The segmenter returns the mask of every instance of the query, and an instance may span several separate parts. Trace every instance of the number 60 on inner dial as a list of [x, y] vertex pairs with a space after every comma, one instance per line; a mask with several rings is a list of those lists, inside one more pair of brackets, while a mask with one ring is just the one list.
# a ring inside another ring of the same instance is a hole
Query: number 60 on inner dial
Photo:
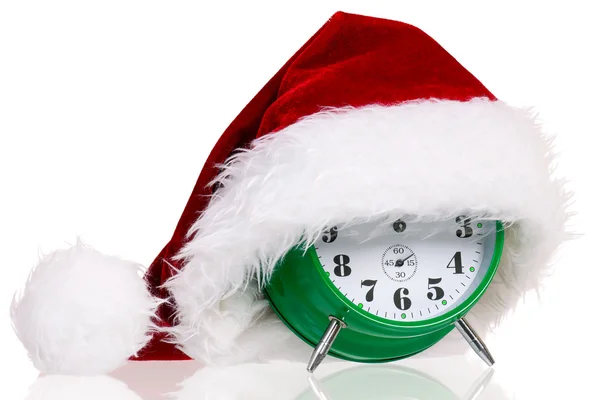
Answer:
[[313, 372], [327, 354], [344, 359], [361, 362], [387, 362], [407, 357], [420, 352], [433, 345], [456, 327], [482, 359], [489, 365], [494, 363], [492, 356], [482, 341], [463, 318], [483, 294], [493, 278], [500, 260], [504, 238], [502, 223], [495, 221], [458, 216], [450, 220], [433, 222], [406, 222], [400, 219], [390, 224], [369, 223], [349, 226], [340, 225], [327, 228], [314, 245], [307, 250], [300, 248], [290, 251], [279, 264], [265, 290], [265, 295], [283, 322], [304, 341], [315, 348], [308, 366], [309, 371]]

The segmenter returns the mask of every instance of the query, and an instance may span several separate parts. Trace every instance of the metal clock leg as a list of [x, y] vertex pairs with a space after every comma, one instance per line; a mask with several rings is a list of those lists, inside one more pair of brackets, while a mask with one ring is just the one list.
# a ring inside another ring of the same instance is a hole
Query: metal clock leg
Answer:
[[492, 366], [495, 362], [492, 356], [484, 342], [480, 338], [477, 334], [463, 317], [455, 322], [455, 326], [476, 353], [488, 366]]
[[315, 348], [312, 354], [307, 367], [307, 372], [313, 373], [323, 360], [329, 351], [338, 334], [342, 328], [346, 327], [346, 324], [341, 320], [335, 317], [331, 316], [329, 318], [331, 322]]

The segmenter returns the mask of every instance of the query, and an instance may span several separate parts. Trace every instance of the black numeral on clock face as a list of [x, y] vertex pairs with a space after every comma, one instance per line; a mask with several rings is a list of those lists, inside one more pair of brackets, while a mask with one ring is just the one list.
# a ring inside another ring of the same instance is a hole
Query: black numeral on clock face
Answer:
[[452, 259], [450, 261], [446, 268], [453, 269], [455, 270], [454, 274], [463, 274], [463, 268], [462, 261], [461, 252], [456, 252]]
[[334, 269], [334, 274], [339, 277], [345, 277], [350, 275], [352, 271], [351, 267], [348, 265], [350, 261], [350, 257], [343, 254], [334, 256], [333, 260], [336, 265]]
[[460, 225], [460, 228], [456, 231], [456, 235], [460, 238], [468, 238], [472, 236], [473, 234], [473, 230], [470, 225], [471, 225], [471, 219], [466, 217], [467, 216], [460, 216], [456, 218], [456, 222]]
[[364, 286], [371, 287], [371, 288], [366, 294], [365, 300], [368, 302], [372, 302], [374, 298], [374, 292], [376, 283], [377, 285], [377, 280], [364, 280], [362, 281], [361, 282], [361, 288]]
[[406, 288], [400, 288], [395, 291], [393, 298], [394, 303], [397, 308], [404, 311], [404, 310], [408, 310], [411, 306], [412, 305], [412, 301], [407, 297], [410, 291]]
[[442, 280], [442, 278], [429, 278], [428, 281], [428, 290], [429, 290], [427, 294], [428, 299], [433, 300], [439, 300], [443, 298], [444, 296], [444, 292], [442, 288], [438, 286], [433, 286], [440, 284]]
[[330, 229], [325, 231], [322, 237], [322, 240], [326, 243], [332, 243], [337, 239], [338, 235], [338, 230], [336, 226], [335, 226]]
[[[412, 237], [406, 235], [407, 230], [421, 231], [421, 225], [412, 222], [410, 227], [401, 219], [387, 221], [384, 226], [383, 238], [372, 245], [361, 247], [361, 229], [346, 236], [344, 227], [331, 224], [318, 232], [319, 243], [315, 247], [323, 269], [343, 295], [364, 312], [397, 321], [422, 321], [448, 311], [460, 303], [476, 279], [478, 269], [484, 271], [481, 265], [484, 251], [483, 234], [483, 224], [476, 217], [465, 215], [452, 217], [445, 225], [432, 229], [431, 243], [412, 243]], [[427, 251], [435, 253], [435, 257], [429, 257]], [[474, 241], [475, 236], [482, 242]], [[471, 265], [471, 260], [479, 265]]]

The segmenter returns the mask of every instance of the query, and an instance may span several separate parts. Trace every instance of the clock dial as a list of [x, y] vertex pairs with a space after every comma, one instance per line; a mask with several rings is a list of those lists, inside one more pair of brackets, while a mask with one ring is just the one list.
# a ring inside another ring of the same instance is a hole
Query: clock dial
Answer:
[[385, 319], [401, 321], [417, 321], [426, 320], [445, 313], [464, 302], [481, 282], [489, 267], [496, 239], [496, 221], [476, 220], [460, 216], [452, 220], [432, 222], [412, 223], [399, 220], [389, 224], [369, 223], [348, 227], [338, 226], [327, 229], [315, 244], [315, 249], [320, 262], [331, 281], [346, 298], [364, 311]]

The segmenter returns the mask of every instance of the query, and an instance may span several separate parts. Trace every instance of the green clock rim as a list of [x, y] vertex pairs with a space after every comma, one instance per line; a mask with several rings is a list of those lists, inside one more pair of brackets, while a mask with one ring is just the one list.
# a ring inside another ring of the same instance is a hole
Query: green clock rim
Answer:
[[495, 274], [501, 259], [504, 242], [504, 227], [501, 221], [496, 221], [496, 241], [494, 247], [494, 251], [490, 262], [490, 266], [487, 271], [477, 289], [463, 302], [458, 306], [441, 315], [430, 319], [419, 321], [398, 321], [386, 319], [372, 314], [362, 309], [352, 302], [345, 296], [341, 292], [330, 280], [318, 257], [316, 250], [312, 245], [306, 252], [312, 259], [320, 276], [328, 287], [346, 306], [364, 317], [381, 324], [409, 329], [413, 328], [434, 327], [439, 326], [440, 328], [457, 319], [465, 310], [469, 310], [479, 299], [483, 295], [490, 284]]

